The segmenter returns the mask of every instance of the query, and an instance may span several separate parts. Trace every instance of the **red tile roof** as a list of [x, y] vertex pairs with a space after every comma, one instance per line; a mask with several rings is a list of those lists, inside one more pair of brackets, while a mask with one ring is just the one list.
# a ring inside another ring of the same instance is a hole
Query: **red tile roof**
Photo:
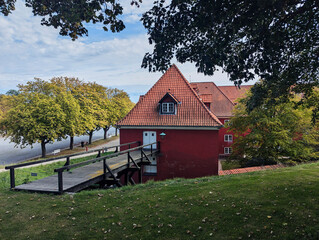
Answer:
[[196, 82], [194, 83], [190, 83], [192, 87], [197, 93], [200, 97], [204, 103], [210, 103], [210, 109], [218, 118], [225, 117], [231, 117], [233, 108], [236, 103], [238, 98], [243, 97], [247, 90], [248, 90], [253, 86], [251, 85], [241, 86], [241, 88], [234, 86], [217, 86], [212, 82]]
[[251, 85], [243, 85], [239, 88], [235, 86], [219, 86], [219, 88], [232, 102], [236, 103], [238, 98], [244, 97], [246, 92], [253, 86]]
[[232, 115], [232, 110], [234, 106], [234, 104], [213, 82], [198, 82], [194, 83], [191, 83], [191, 85], [196, 91], [202, 100], [202, 101], [206, 103], [210, 102], [210, 110], [218, 117], [231, 117]]
[[201, 94], [200, 96], [201, 100], [205, 103], [209, 103], [208, 102], [210, 103], [213, 102], [213, 95], [211, 94]]
[[168, 97], [172, 99], [175, 103], [179, 103], [181, 101], [178, 101], [174, 95], [169, 92], [167, 93], [163, 96], [163, 97], [159, 102], [159, 103], [164, 102], [162, 101], [168, 98]]
[[[118, 122], [117, 126], [163, 126], [200, 127], [220, 127], [223, 125], [214, 114], [210, 111], [207, 108], [182, 74], [175, 65], [172, 65], [166, 72], [138, 102], [128, 115]], [[177, 105], [177, 115], [159, 114], [158, 107], [159, 102], [168, 91], [181, 103]]]

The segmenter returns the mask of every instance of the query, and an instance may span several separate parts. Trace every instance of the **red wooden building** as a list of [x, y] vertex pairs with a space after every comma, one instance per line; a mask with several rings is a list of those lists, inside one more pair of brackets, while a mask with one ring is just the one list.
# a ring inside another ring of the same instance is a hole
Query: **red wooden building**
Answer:
[[[234, 86], [216, 86], [216, 84], [212, 82], [198, 82], [194, 83], [190, 83], [192, 87], [199, 96], [206, 106], [217, 116], [220, 121], [224, 124], [233, 116], [232, 113], [233, 107], [237, 104], [236, 100], [239, 98], [244, 96], [247, 90], [248, 90], [252, 87], [251, 85], [243, 86], [239, 89], [238, 87]], [[221, 158], [230, 154], [232, 150], [231, 146], [235, 140], [234, 134], [228, 131], [228, 129], [223, 127], [219, 132], [219, 157]]]
[[[149, 179], [160, 180], [178, 177], [191, 178], [218, 174], [218, 159], [220, 154], [224, 154], [227, 147], [229, 151], [231, 142], [234, 138], [222, 128], [224, 121], [231, 117], [231, 111], [235, 103], [233, 99], [227, 95], [213, 83], [189, 83], [174, 64], [154, 85], [145, 95], [141, 96], [138, 102], [128, 115], [118, 122], [118, 126], [120, 130], [120, 144], [137, 141], [141, 141], [145, 145], [159, 140], [161, 153], [157, 157], [152, 159], [151, 165], [144, 166], [143, 175], [144, 182]], [[243, 91], [237, 91], [236, 94], [242, 94]], [[230, 96], [237, 98], [233, 93]], [[229, 87], [228, 92], [233, 92]], [[153, 148], [158, 147], [154, 145]]]

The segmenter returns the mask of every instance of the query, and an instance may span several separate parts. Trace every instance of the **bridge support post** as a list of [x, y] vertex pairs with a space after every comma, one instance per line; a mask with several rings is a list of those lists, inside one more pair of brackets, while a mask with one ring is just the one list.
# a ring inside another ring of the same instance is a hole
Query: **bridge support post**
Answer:
[[128, 152], [127, 159], [127, 171], [125, 173], [125, 185], [128, 185], [129, 178], [128, 171], [129, 167], [130, 169], [130, 152]]
[[142, 166], [140, 166], [140, 168], [138, 172], [139, 183], [141, 184], [142, 182]]
[[[66, 162], [64, 166], [69, 166], [70, 164], [70, 157], [68, 156], [66, 160]], [[70, 171], [70, 169], [67, 169], [67, 171]]]
[[14, 170], [15, 172], [14, 168], [10, 168], [10, 183], [11, 189], [15, 188], [15, 173]]
[[104, 173], [103, 179], [106, 180], [106, 160], [104, 157], [103, 162], [103, 175]]
[[63, 191], [63, 171], [59, 171], [58, 174], [58, 190], [62, 195]]

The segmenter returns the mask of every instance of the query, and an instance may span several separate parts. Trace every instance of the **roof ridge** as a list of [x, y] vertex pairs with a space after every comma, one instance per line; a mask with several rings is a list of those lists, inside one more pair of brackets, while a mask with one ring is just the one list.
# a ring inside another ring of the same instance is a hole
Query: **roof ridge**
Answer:
[[139, 99], [139, 100], [126, 116], [119, 121], [118, 120], [117, 125], [121, 123], [123, 121], [128, 117], [129, 117], [135, 108], [139, 105], [140, 105], [144, 98], [145, 99], [149, 93], [167, 73], [169, 71], [167, 70], [152, 86], [146, 93], [142, 99]]
[[138, 101], [135, 105], [126, 116], [116, 123], [118, 124], [127, 118], [135, 108], [139, 105], [140, 105], [140, 104], [145, 98], [158, 83], [167, 73], [168, 71], [171, 67], [170, 67], [153, 85], [146, 93], [145, 95], [144, 93], [144, 97], [140, 100], [142, 101]]
[[191, 86], [190, 84], [184, 76], [180, 71], [174, 63], [171, 67], [175, 67], [178, 72], [189, 88], [199, 102], [204, 108], [207, 113], [219, 124], [223, 125], [217, 117], [213, 112], [209, 110], [203, 102], [198, 95]]
[[221, 93], [234, 105], [235, 105], [235, 103], [229, 99], [227, 95], [213, 82], [212, 82]]

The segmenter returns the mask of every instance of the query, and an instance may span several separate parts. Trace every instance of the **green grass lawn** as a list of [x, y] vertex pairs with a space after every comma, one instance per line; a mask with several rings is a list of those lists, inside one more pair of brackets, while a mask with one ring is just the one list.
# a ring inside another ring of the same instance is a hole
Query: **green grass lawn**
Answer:
[[319, 163], [312, 163], [288, 168], [237, 175], [219, 176], [185, 180], [177, 179], [160, 182], [151, 182], [147, 184], [110, 190], [99, 190], [85, 191], [72, 195], [48, 195], [9, 191], [8, 172], [0, 174], [0, 206], [0, 239], [318, 239], [319, 229]]

